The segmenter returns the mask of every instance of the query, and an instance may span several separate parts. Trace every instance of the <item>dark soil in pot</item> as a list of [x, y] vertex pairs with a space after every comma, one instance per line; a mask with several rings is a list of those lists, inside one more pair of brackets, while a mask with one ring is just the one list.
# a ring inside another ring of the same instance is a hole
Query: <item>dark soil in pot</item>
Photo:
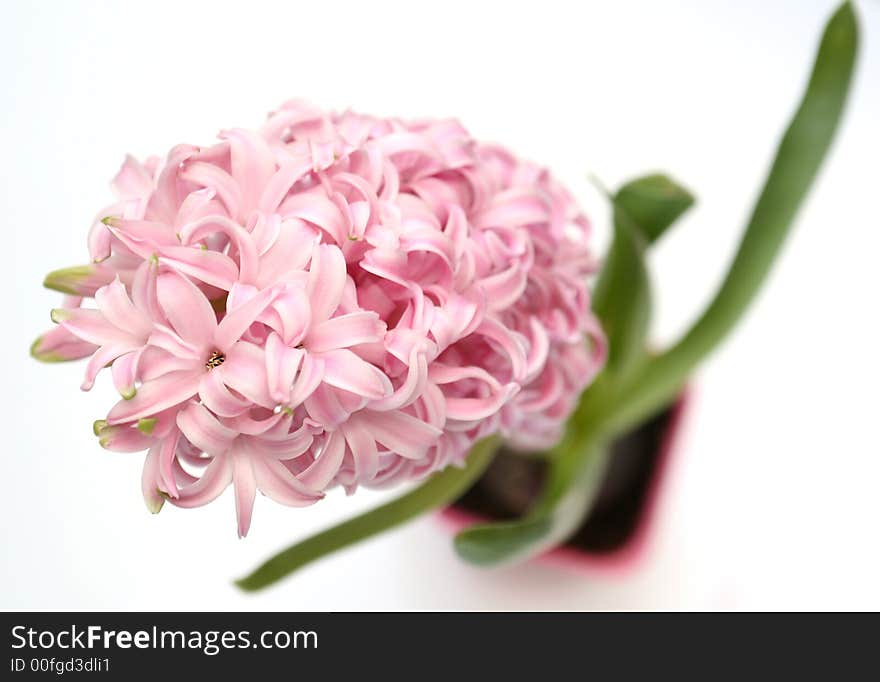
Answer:
[[[680, 403], [676, 403], [613, 443], [611, 460], [596, 503], [587, 520], [565, 545], [569, 548], [595, 555], [615, 552], [623, 548], [634, 535], [645, 514], [653, 483], [659, 475], [666, 452], [667, 438], [674, 425]], [[529, 508], [539, 493], [546, 471], [546, 463], [541, 460], [522, 456], [502, 449], [481, 478], [454, 504], [453, 508], [481, 517], [497, 520], [517, 518]]]

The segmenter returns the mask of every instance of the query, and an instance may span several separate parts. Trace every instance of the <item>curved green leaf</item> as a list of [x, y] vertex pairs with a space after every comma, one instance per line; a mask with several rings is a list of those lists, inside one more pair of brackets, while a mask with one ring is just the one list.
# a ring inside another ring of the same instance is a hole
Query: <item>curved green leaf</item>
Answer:
[[643, 366], [618, 394], [612, 405], [605, 405], [604, 413], [593, 416], [598, 421], [605, 421], [603, 429], [609, 432], [618, 432], [635, 424], [660, 408], [674, 396], [700, 361], [725, 338], [742, 316], [768, 274], [797, 213], [829, 149], [843, 112], [856, 59], [858, 40], [857, 20], [850, 2], [845, 2], [828, 22], [820, 44], [811, 77], [801, 102], [780, 143], [768, 176], [736, 254], [722, 285], [697, 322], [672, 348]]
[[455, 537], [454, 545], [459, 556], [476, 565], [492, 565], [515, 558], [527, 548], [548, 538], [551, 527], [551, 519], [547, 514], [539, 516], [529, 517], [509, 522], [501, 522], [475, 525], [461, 532]]
[[463, 493], [484, 471], [494, 456], [499, 444], [496, 436], [479, 441], [472, 449], [463, 468], [448, 468], [435, 474], [415, 490], [391, 502], [315, 535], [284, 550], [265, 562], [250, 574], [235, 582], [242, 590], [255, 591], [271, 585], [305, 565], [315, 560], [408, 521], [421, 514], [451, 502]]
[[622, 375], [634, 366], [643, 353], [648, 326], [650, 321], [651, 301], [649, 280], [644, 261], [645, 242], [636, 228], [621, 209], [614, 205], [614, 237], [594, 292], [593, 307], [607, 338], [609, 353], [604, 372]]
[[507, 563], [537, 555], [561, 543], [576, 531], [591, 508], [600, 487], [608, 460], [608, 451], [602, 446], [585, 444], [575, 437], [568, 449], [563, 449], [558, 460], [551, 464], [550, 477], [542, 499], [530, 513], [520, 520], [475, 525], [459, 533], [454, 540], [457, 553], [466, 560], [477, 565], [489, 566]]

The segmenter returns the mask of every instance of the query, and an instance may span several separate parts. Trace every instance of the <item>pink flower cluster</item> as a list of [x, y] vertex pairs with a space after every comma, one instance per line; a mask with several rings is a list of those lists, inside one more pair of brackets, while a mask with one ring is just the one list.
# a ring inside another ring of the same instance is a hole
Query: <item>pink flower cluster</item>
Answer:
[[[147, 450], [142, 489], [150, 509], [157, 512], [165, 499], [180, 507], [203, 506], [234, 484], [239, 535], [248, 533], [256, 491], [290, 507], [313, 504], [329, 487], [386, 486], [463, 462], [475, 440], [499, 431], [517, 448], [536, 449], [553, 445], [579, 394], [604, 362], [604, 340], [590, 309], [587, 279], [596, 266], [588, 246], [591, 228], [567, 192], [539, 167], [518, 160], [503, 149], [479, 144], [455, 121], [406, 122], [351, 113], [330, 114], [294, 101], [272, 114], [260, 131], [227, 130], [213, 147], [177, 146], [163, 159], [126, 160], [112, 184], [119, 200], [99, 214], [88, 238], [92, 264], [50, 273], [46, 284], [69, 294], [64, 307], [53, 311], [54, 328], [35, 342], [33, 354], [44, 361], [89, 357], [83, 389], [89, 390], [101, 369], [107, 367], [122, 398], [94, 428], [104, 448], [125, 452]], [[94, 307], [81, 307], [84, 298], [94, 298]]]

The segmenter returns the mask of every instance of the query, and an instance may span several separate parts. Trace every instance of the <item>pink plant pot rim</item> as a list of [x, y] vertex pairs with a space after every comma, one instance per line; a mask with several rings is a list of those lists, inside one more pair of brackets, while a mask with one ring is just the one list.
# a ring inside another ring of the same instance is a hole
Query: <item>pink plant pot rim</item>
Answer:
[[[617, 549], [603, 552], [589, 552], [566, 546], [560, 546], [536, 558], [537, 563], [590, 574], [620, 575], [632, 571], [641, 563], [648, 551], [656, 524], [660, 501], [675, 453], [678, 447], [687, 409], [691, 402], [693, 390], [687, 387], [680, 395], [675, 404], [669, 421], [661, 440], [659, 455], [645, 493], [645, 500], [629, 539]], [[473, 524], [485, 521], [485, 517], [453, 507], [447, 507], [436, 514], [441, 523], [453, 533]]]

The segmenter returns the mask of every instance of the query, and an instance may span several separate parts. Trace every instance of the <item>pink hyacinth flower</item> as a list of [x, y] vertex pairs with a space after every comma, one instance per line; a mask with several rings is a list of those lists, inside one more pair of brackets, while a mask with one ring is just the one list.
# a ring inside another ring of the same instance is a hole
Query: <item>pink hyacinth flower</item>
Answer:
[[351, 113], [329, 114], [297, 101], [283, 105], [258, 131], [228, 130], [211, 146], [177, 145], [165, 157], [140, 163], [129, 156], [112, 183], [118, 200], [100, 212], [87, 239], [92, 263], [50, 273], [45, 284], [69, 295], [52, 316], [59, 326], [38, 339], [31, 352], [42, 360], [64, 360], [90, 356], [83, 387], [88, 390], [106, 365], [122, 398], [94, 428], [105, 448], [127, 452], [147, 450], [142, 489], [149, 508], [157, 512], [165, 500], [183, 508], [205, 505], [233, 484], [239, 534], [249, 531], [256, 491], [290, 507], [312, 504], [331, 488], [383, 487], [419, 478], [450, 465], [461, 465], [477, 439], [500, 432], [512, 446], [531, 451], [553, 446], [577, 400], [604, 362], [604, 339], [591, 309], [587, 279], [594, 271], [589, 224], [569, 194], [544, 170], [499, 148], [478, 143], [455, 121], [400, 121]]

